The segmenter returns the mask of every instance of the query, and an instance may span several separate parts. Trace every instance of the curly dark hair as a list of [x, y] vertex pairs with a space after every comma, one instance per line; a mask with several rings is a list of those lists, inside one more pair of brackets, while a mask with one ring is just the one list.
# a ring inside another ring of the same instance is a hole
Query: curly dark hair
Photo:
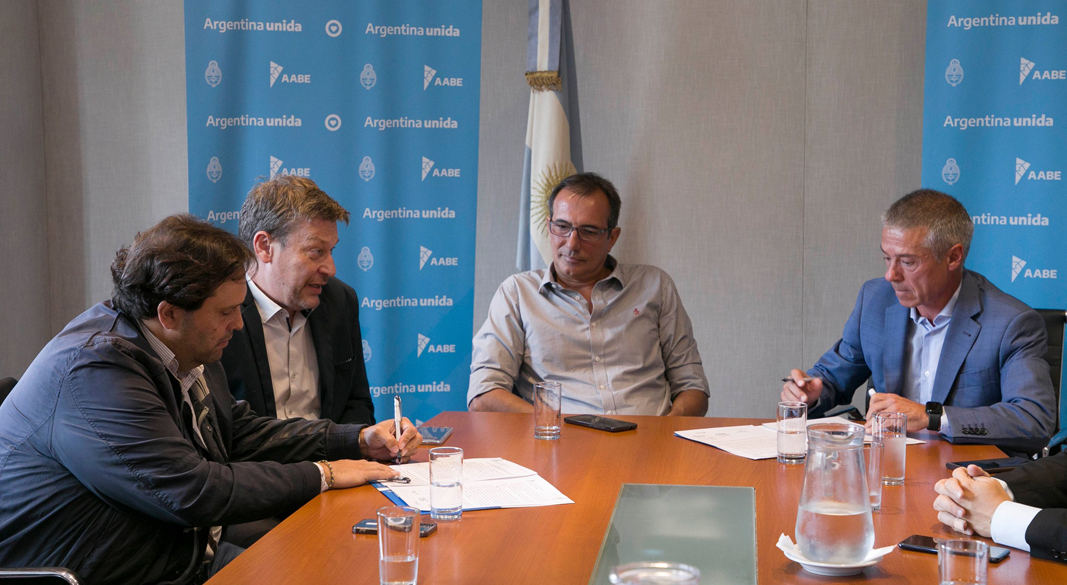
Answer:
[[175, 214], [164, 219], [154, 226], [136, 235], [131, 246], [119, 248], [110, 268], [114, 284], [112, 303], [115, 309], [139, 320], [156, 317], [158, 304], [163, 301], [189, 311], [197, 310], [226, 281], [242, 280], [247, 269], [255, 264], [253, 255], [237, 237], [190, 214]]

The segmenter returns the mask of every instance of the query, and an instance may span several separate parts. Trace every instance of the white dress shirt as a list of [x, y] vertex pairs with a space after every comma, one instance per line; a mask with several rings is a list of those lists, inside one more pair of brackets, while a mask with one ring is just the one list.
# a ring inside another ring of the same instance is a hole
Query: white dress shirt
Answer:
[[267, 296], [251, 279], [246, 279], [261, 318], [275, 401], [277, 418], [282, 419], [292, 418], [319, 419], [321, 411], [321, 400], [319, 392], [319, 375], [316, 351], [305, 312], [297, 312], [291, 322], [287, 311]]

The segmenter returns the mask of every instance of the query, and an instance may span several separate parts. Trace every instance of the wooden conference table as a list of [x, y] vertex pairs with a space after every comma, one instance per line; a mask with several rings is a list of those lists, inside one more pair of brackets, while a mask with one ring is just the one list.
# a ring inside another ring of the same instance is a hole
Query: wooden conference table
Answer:
[[[571, 505], [467, 512], [457, 523], [440, 523], [438, 533], [420, 541], [419, 584], [533, 583], [588, 584], [622, 483], [746, 486], [755, 487], [758, 583], [937, 583], [937, 555], [896, 550], [859, 575], [848, 577], [821, 577], [809, 574], [774, 547], [782, 532], [793, 538], [804, 466], [785, 466], [771, 460], [750, 461], [708, 446], [672, 436], [675, 430], [761, 423], [765, 420], [688, 417], [616, 417], [639, 423], [636, 431], [612, 434], [565, 424], [559, 441], [533, 440], [532, 415], [492, 413], [445, 412], [430, 421], [431, 426], [453, 426], [455, 431], [445, 444], [464, 448], [466, 458], [501, 457], [533, 469], [576, 503]], [[327, 492], [309, 502], [220, 572], [209, 584], [378, 584], [377, 537], [352, 534], [352, 525], [390, 502], [370, 485], [352, 489]], [[955, 446], [937, 439], [907, 448], [905, 486], [884, 488], [882, 510], [874, 514], [875, 547], [893, 544], [912, 534], [949, 536], [931, 509], [934, 483], [947, 475], [945, 462], [1003, 456], [994, 446]], [[1006, 561], [989, 567], [989, 584], [1067, 583], [1067, 565], [1029, 557], [1025, 552], [1014, 550]], [[427, 449], [420, 448], [414, 461], [427, 461]]]

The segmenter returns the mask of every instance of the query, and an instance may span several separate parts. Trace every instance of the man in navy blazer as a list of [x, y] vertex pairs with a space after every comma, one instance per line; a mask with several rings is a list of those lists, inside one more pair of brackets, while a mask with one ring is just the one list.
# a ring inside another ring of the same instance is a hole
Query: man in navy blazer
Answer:
[[241, 209], [239, 235], [256, 256], [256, 266], [247, 274], [248, 292], [241, 308], [245, 329], [237, 332], [221, 358], [234, 398], [247, 401], [258, 414], [280, 418], [328, 419], [338, 423], [374, 424], [374, 411], [364, 363], [359, 320], [359, 300], [353, 288], [336, 278], [332, 251], [338, 242], [337, 221], [349, 222], [349, 213], [308, 178], [282, 175], [253, 187]]
[[865, 282], [839, 341], [806, 373], [796, 368], [783, 388], [781, 400], [805, 401], [815, 416], [837, 405], [850, 403], [855, 389], [870, 377], [874, 387], [867, 414], [868, 422], [877, 412], [902, 412], [908, 415], [908, 431], [933, 430], [953, 443], [990, 443], [1015, 451], [1036, 452], [1046, 444], [1054, 428], [1054, 394], [1045, 355], [1047, 336], [1041, 316], [1023, 303], [1001, 291], [981, 275], [963, 268], [973, 232], [973, 223], [963, 205], [947, 194], [925, 189], [910, 193], [893, 204], [884, 216], [881, 246], [887, 269], [884, 278]]

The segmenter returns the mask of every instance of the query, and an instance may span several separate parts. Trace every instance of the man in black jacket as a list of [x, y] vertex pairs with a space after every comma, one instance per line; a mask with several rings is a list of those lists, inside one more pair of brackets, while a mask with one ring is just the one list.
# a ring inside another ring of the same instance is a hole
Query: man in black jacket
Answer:
[[390, 468], [363, 458], [388, 459], [410, 457], [422, 439], [406, 419], [398, 443], [392, 421], [369, 427], [299, 419], [283, 420], [255, 416], [246, 403], [233, 401], [218, 358], [234, 333], [242, 328], [240, 305], [245, 296], [245, 271], [252, 258], [238, 238], [187, 215], [171, 216], [136, 237], [132, 246], [119, 251], [111, 268], [115, 286], [112, 301], [98, 304], [73, 320], [39, 353], [0, 411], [0, 567], [65, 566], [90, 583], [192, 583], [204, 580], [241, 550], [218, 539], [223, 526], [281, 514], [303, 504], [326, 489], [350, 487], [397, 475]]
[[238, 235], [253, 252], [257, 263], [247, 273], [248, 292], [240, 308], [246, 328], [236, 334], [221, 358], [235, 399], [248, 401], [253, 410], [261, 415], [282, 418], [328, 419], [340, 423], [374, 424], [374, 410], [365, 369], [359, 321], [359, 300], [353, 288], [336, 278], [332, 251], [338, 242], [337, 221], [349, 222], [349, 212], [306, 178], [283, 174], [256, 185], [248, 195], [242, 207]]
[[1067, 451], [1040, 459], [992, 477], [975, 465], [955, 469], [951, 478], [940, 480], [935, 487], [938, 496], [933, 504], [940, 521], [957, 531], [990, 537], [998, 543], [1028, 551], [1035, 557], [1067, 562]]

